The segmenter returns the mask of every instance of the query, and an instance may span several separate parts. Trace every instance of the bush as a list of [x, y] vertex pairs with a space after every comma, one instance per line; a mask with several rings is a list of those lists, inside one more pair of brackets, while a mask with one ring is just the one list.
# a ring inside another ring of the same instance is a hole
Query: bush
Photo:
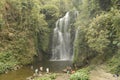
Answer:
[[115, 56], [114, 55], [112, 59], [110, 59], [110, 61], [108, 63], [108, 68], [109, 68], [111, 73], [116, 74], [120, 74], [120, 60], [119, 62], [120, 58], [120, 50], [118, 50], [117, 54]]
[[52, 19], [53, 18], [57, 18], [59, 15], [59, 10], [57, 6], [53, 5], [46, 5], [42, 7], [41, 12], [41, 13], [45, 14], [46, 20]]
[[56, 76], [56, 74], [52, 74], [48, 75], [44, 75], [43, 77], [41, 77], [34, 80], [55, 80]]
[[70, 78], [70, 80], [89, 80], [88, 71], [84, 69], [80, 69], [80, 70], [76, 72], [76, 73], [71, 75]]
[[4, 73], [6, 71], [11, 69], [16, 65], [19, 63], [15, 60], [14, 56], [13, 56], [11, 51], [7, 51], [9, 52], [4, 52], [0, 53], [0, 73]]
[[8, 62], [6, 63], [0, 62], [0, 74], [5, 72], [6, 71], [11, 70], [14, 66], [15, 68], [16, 62]]

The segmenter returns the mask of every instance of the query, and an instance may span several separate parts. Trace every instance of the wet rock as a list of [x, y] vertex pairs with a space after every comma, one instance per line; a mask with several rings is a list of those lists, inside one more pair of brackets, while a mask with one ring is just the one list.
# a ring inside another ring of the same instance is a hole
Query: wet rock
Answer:
[[33, 77], [34, 76], [29, 76], [31, 77], [27, 77], [26, 80], [34, 80]]
[[14, 67], [14, 70], [17, 70], [21, 68], [18, 64], [17, 66]]

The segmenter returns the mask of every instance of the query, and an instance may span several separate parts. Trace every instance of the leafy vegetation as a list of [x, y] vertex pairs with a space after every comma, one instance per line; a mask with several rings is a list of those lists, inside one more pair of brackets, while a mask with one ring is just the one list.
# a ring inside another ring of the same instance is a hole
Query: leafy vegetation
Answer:
[[120, 74], [120, 61], [119, 63], [120, 56], [119, 58], [120, 54], [120, 51], [118, 51], [117, 54], [118, 55], [116, 55], [109, 61], [108, 62], [108, 69], [109, 69], [111, 73], [116, 74]]
[[[119, 73], [119, 67], [118, 69], [119, 64], [118, 61], [120, 37], [120, 21], [119, 23], [120, 19], [119, 2], [118, 0], [107, 0], [103, 1], [99, 0], [81, 0], [80, 3], [82, 5], [76, 5], [76, 6], [80, 13], [78, 17], [78, 19], [75, 24], [77, 31], [78, 29], [76, 38], [74, 42], [74, 63], [78, 64], [79, 66], [87, 64], [90, 64], [90, 61], [97, 56], [102, 56], [102, 59], [97, 60], [100, 61], [104, 62], [108, 60], [110, 60], [107, 62], [109, 62], [112, 72], [116, 72], [116, 69]], [[113, 67], [111, 66], [114, 64], [115, 64]], [[75, 1], [78, 2], [78, 0]], [[91, 5], [88, 4], [91, 3]], [[104, 5], [105, 4], [107, 5]]]
[[4, 71], [9, 71], [7, 70], [14, 69], [12, 68], [16, 66], [17, 63], [18, 65], [17, 61], [16, 61], [14, 56], [12, 56], [12, 54], [9, 50], [9, 52], [0, 53], [0, 73], [4, 73]]
[[79, 70], [75, 73], [70, 76], [70, 80], [89, 80], [89, 78], [88, 74], [89, 74], [87, 70], [85, 69], [81, 69]]
[[57, 75], [54, 73], [55, 74], [45, 75], [39, 78], [34, 79], [36, 80], [55, 80], [55, 79]]

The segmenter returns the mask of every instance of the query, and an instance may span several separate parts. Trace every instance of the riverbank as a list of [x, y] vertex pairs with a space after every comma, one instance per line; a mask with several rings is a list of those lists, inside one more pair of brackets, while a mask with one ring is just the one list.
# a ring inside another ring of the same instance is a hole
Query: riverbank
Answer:
[[100, 66], [99, 66], [94, 69], [95, 70], [90, 71], [90, 75], [88, 76], [90, 76], [90, 80], [120, 80], [120, 77], [116, 77], [115, 74], [112, 74], [107, 71], [106, 66], [102, 66], [104, 65]]
[[37, 77], [33, 79], [26, 79], [29, 80], [70, 80], [70, 74], [62, 73], [48, 73], [50, 74], [45, 74], [41, 76]]
[[[89, 80], [120, 80], [120, 76], [118, 77], [114, 74], [112, 74], [107, 70], [105, 65], [100, 65], [92, 67], [92, 69], [90, 71], [88, 77], [89, 75]], [[53, 80], [70, 80], [70, 78], [72, 74], [62, 73], [56, 73], [56, 75]], [[39, 79], [35, 79], [38, 80], [43, 80], [41, 78], [37, 78]], [[76, 80], [78, 80], [77, 77]], [[79, 71], [79, 70], [78, 69], [78, 71]], [[80, 75], [79, 74], [79, 76], [80, 76]]]
[[[0, 76], [0, 80], [26, 80], [27, 78], [28, 77], [33, 75], [34, 73], [34, 71], [30, 69], [30, 65], [29, 67], [23, 67], [20, 69], [13, 71], [9, 72], [6, 74], [1, 74]], [[117, 79], [114, 75], [114, 74], [109, 73], [106, 69], [106, 67], [102, 65], [103, 66], [94, 66], [93, 68], [89, 73], [89, 79], [92, 80], [117, 80]], [[70, 78], [72, 74], [70, 74], [59, 72], [58, 73], [54, 72], [55, 73], [52, 72], [48, 74], [44, 72], [41, 76], [35, 78], [34, 80], [41, 80], [41, 78], [48, 80], [52, 79], [53, 80], [70, 80]], [[118, 80], [120, 80], [120, 77], [118, 77]]]

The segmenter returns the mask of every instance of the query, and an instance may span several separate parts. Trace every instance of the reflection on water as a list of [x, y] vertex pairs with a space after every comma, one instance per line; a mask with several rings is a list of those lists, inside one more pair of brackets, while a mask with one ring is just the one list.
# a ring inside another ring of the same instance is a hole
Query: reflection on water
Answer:
[[[46, 68], [50, 68], [50, 72], [60, 72], [67, 66], [71, 66], [72, 62], [70, 61], [46, 61], [42, 62], [37, 62], [30, 66], [24, 67], [18, 70], [9, 72], [6, 74], [1, 74], [0, 76], [0, 80], [26, 80], [26, 77], [32, 76], [34, 72], [35, 68], [36, 70], [38, 67], [38, 70], [40, 66], [43, 66], [44, 70], [44, 72]], [[33, 66], [33, 68], [34, 70], [33, 70], [29, 67]]]
[[44, 72], [46, 68], [50, 68], [50, 72], [60, 72], [65, 68], [67, 67], [65, 66], [71, 66], [72, 64], [72, 62], [70, 61], [47, 61], [45, 62], [39, 62], [39, 64], [37, 63], [38, 64], [33, 64], [35, 70], [35, 68], [40, 68], [38, 67], [43, 66], [44, 70]]

